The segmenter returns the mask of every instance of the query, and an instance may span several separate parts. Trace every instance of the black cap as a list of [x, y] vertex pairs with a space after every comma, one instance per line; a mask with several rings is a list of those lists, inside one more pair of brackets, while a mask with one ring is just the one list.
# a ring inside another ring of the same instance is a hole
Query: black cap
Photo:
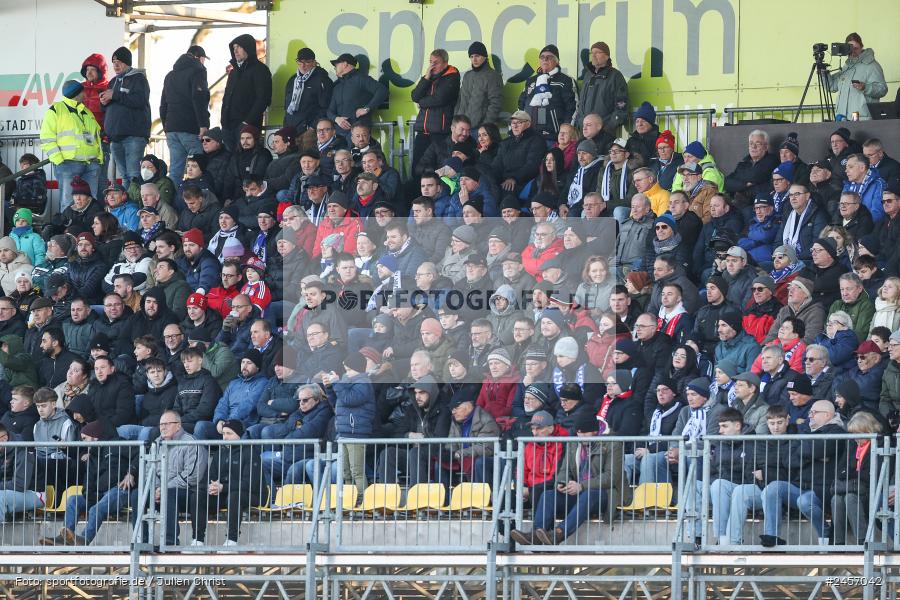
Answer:
[[299, 50], [297, 54], [297, 60], [315, 60], [316, 57], [314, 52], [308, 47], [304, 47]]
[[481, 174], [477, 167], [464, 167], [460, 177], [466, 177], [474, 181], [479, 182], [481, 177]]
[[330, 61], [332, 65], [337, 65], [338, 63], [345, 62], [355, 67], [357, 64], [357, 60], [352, 54], [348, 53], [343, 53], [335, 59]]
[[322, 174], [313, 174], [308, 178], [306, 183], [307, 187], [329, 187], [331, 182], [328, 177]]
[[199, 45], [191, 45], [188, 50], [187, 53], [192, 55], [196, 58], [208, 58], [203, 47]]
[[471, 264], [476, 265], [487, 266], [487, 262], [485, 257], [481, 254], [476, 252], [471, 254], [464, 262], [464, 264]]
[[828, 170], [830, 172], [833, 170], [832, 165], [828, 161], [823, 159], [811, 164], [810, 167], [818, 167], [822, 169]]

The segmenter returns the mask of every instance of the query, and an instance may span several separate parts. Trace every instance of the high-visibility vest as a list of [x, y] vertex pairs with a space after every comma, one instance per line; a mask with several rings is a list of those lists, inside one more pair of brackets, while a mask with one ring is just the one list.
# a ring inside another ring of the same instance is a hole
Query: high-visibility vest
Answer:
[[92, 113], [81, 103], [67, 98], [53, 104], [45, 114], [42, 125], [40, 139], [42, 149], [51, 162], [58, 165], [67, 160], [87, 162], [93, 160], [103, 161], [103, 154], [101, 146], [101, 129]]

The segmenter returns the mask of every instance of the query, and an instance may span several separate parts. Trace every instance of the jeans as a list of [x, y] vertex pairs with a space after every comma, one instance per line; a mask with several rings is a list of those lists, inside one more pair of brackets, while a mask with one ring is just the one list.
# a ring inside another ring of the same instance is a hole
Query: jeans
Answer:
[[203, 153], [202, 145], [197, 133], [175, 132], [166, 132], [166, 140], [170, 155], [169, 176], [172, 180], [178, 186], [182, 180], [184, 175], [186, 159], [188, 155]]
[[743, 544], [743, 527], [748, 510], [762, 508], [762, 492], [756, 484], [737, 484], [724, 479], [716, 479], [710, 486], [710, 504], [712, 504], [714, 533], [718, 539], [724, 538], [727, 531], [729, 544], [738, 545]]
[[398, 483], [399, 475], [407, 475], [409, 487], [421, 483], [430, 483], [429, 478], [431, 463], [437, 459], [440, 453], [439, 445], [417, 444], [411, 444], [407, 446], [402, 446], [398, 444], [385, 447], [380, 454], [376, 471], [376, 481], [389, 484]]
[[211, 421], [198, 421], [195, 425], [193, 434], [196, 439], [201, 440], [215, 440], [223, 438], [218, 431], [215, 423]]
[[92, 542], [101, 526], [108, 516], [117, 514], [129, 504], [130, 498], [130, 491], [114, 487], [106, 492], [94, 505], [89, 507], [86, 498], [80, 495], [68, 497], [64, 519], [65, 527], [74, 532], [80, 515], [87, 511], [86, 525], [83, 535], [87, 544]]
[[773, 481], [766, 486], [762, 493], [762, 502], [764, 514], [764, 535], [778, 536], [783, 506], [793, 506], [799, 509], [801, 513], [809, 519], [816, 531], [819, 538], [827, 538], [830, 534], [824, 518], [823, 504], [815, 492], [811, 490], [802, 490], [797, 486], [785, 481]]
[[117, 432], [120, 437], [125, 440], [132, 440], [149, 441], [155, 428], [147, 426], [128, 424], [117, 427]]
[[124, 186], [127, 188], [132, 180], [139, 178], [140, 174], [140, 165], [141, 159], [144, 155], [148, 140], [147, 138], [134, 136], [130, 136], [117, 141], [112, 141], [110, 145], [111, 153]]
[[[310, 462], [310, 472], [312, 472], [312, 465], [313, 461], [311, 457], [315, 452], [312, 448], [301, 446], [284, 446], [279, 450], [267, 450], [261, 453], [261, 463], [264, 479], [269, 485], [272, 490], [276, 489], [278, 483], [300, 483], [306, 480], [306, 463]], [[308, 480], [310, 482], [315, 481], [311, 475]], [[300, 465], [298, 469], [294, 470], [296, 465]], [[337, 480], [332, 479], [332, 484]]]
[[554, 528], [556, 516], [562, 512], [566, 514], [560, 526], [566, 538], [573, 534], [592, 514], [598, 514], [605, 509], [607, 495], [603, 489], [590, 488], [574, 496], [557, 491], [548, 490], [542, 494], [534, 511], [534, 528], [549, 530]]
[[613, 216], [620, 225], [625, 223], [630, 215], [630, 207], [620, 206], [613, 209]]
[[671, 473], [669, 464], [666, 459], [666, 451], [663, 452], [649, 453], [640, 460], [639, 469], [639, 483], [666, 483], [671, 481]]
[[30, 490], [24, 492], [20, 492], [12, 490], [0, 490], [0, 523], [7, 521], [8, 516], [20, 513], [32, 512], [43, 505], [37, 493]]
[[85, 162], [81, 161], [71, 161], [67, 160], [56, 166], [55, 171], [59, 186], [60, 194], [60, 201], [59, 210], [54, 212], [62, 212], [73, 203], [71, 185], [73, 179], [77, 176], [86, 181], [91, 189], [92, 196], [97, 198], [100, 190], [101, 166], [98, 161]]

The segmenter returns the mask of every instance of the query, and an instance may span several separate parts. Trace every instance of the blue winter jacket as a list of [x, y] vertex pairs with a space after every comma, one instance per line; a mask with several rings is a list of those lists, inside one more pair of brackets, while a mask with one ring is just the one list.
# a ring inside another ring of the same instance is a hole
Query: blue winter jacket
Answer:
[[109, 209], [109, 212], [116, 217], [121, 227], [130, 231], [138, 231], [140, 228], [140, 224], [137, 207], [130, 202], [126, 202], [115, 208]]
[[856, 365], [855, 352], [859, 344], [858, 338], [856, 334], [853, 330], [842, 330], [836, 332], [834, 339], [828, 338], [824, 332], [820, 334], [815, 338], [814, 343], [824, 346], [827, 349], [830, 360], [837, 374], [843, 373]]
[[258, 420], [256, 409], [256, 401], [266, 387], [268, 380], [264, 375], [259, 373], [248, 379], [239, 377], [230, 382], [224, 394], [217, 404], [213, 417], [213, 423], [223, 420], [237, 419], [242, 421], [245, 427], [255, 424]]
[[720, 341], [715, 348], [715, 355], [716, 363], [724, 359], [728, 359], [736, 365], [736, 369], [738, 373], [749, 371], [755, 359], [760, 352], [760, 348], [754, 339], [744, 331], [740, 331], [736, 337], [726, 341]]
[[742, 248], [758, 263], [771, 261], [771, 255], [774, 248], [775, 237], [778, 232], [779, 227], [774, 212], [762, 224], [754, 218], [750, 225], [746, 237], [741, 238], [737, 244]]
[[333, 404], [335, 415], [335, 428], [338, 437], [351, 438], [359, 438], [370, 437], [374, 431], [374, 423], [376, 411], [376, 402], [374, 389], [368, 376], [364, 374], [359, 374], [353, 377], [344, 377], [327, 389], [329, 401]]
[[880, 176], [877, 169], [870, 169], [865, 178], [863, 187], [861, 191], [856, 190], [853, 184], [848, 181], [844, 183], [843, 192], [852, 191], [859, 193], [862, 205], [869, 209], [872, 219], [876, 223], [885, 217], [885, 213], [882, 204], [882, 194], [885, 184], [884, 180]]
[[204, 248], [196, 259], [192, 262], [182, 255], [176, 259], [176, 263], [185, 278], [188, 285], [192, 291], [202, 288], [207, 293], [213, 288], [219, 286], [220, 278], [221, 265], [214, 255], [207, 249]]

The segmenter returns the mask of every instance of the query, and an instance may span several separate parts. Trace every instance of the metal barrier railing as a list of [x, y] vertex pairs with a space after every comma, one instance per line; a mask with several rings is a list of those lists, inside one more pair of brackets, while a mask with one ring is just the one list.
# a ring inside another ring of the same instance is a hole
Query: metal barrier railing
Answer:
[[[515, 527], [511, 535], [520, 550], [565, 551], [577, 546], [579, 551], [664, 552], [671, 548], [673, 531], [677, 520], [677, 508], [674, 504], [673, 479], [665, 451], [670, 443], [684, 456], [684, 441], [677, 437], [654, 437], [652, 443], [660, 445], [660, 452], [650, 452], [633, 461], [635, 447], [647, 448], [648, 437], [573, 437], [537, 437], [519, 438], [516, 452]], [[639, 480], [642, 463], [647, 469], [659, 474], [656, 481], [634, 485]], [[591, 457], [590, 466], [584, 467], [582, 452]]]
[[800, 116], [799, 123], [813, 123], [822, 122], [822, 113], [823, 107], [819, 105], [804, 105], [801, 110], [800, 105], [776, 105], [774, 106], [752, 107], [727, 107], [722, 111], [729, 125], [739, 124], [741, 120], [759, 119], [766, 118], [782, 120], [786, 122], [792, 122], [800, 110]]
[[[313, 525], [314, 502], [317, 481], [305, 477], [307, 463], [316, 464], [319, 460], [319, 440], [242, 440], [229, 441], [163, 441], [159, 448], [159, 481], [166, 482], [166, 494], [159, 493], [151, 506], [158, 505], [160, 535], [148, 537], [159, 545], [160, 550], [220, 551], [225, 546], [234, 551], [260, 550], [295, 551], [309, 542]], [[172, 472], [173, 466], [188, 465], [195, 460], [196, 472]], [[182, 535], [181, 517], [186, 515], [190, 521], [190, 535]], [[154, 487], [160, 490], [163, 486], [157, 483]]]
[[386, 551], [390, 548], [413, 552], [435, 552], [446, 551], [484, 553], [495, 539], [501, 513], [506, 505], [503, 490], [509, 488], [512, 463], [502, 455], [498, 438], [461, 438], [401, 440], [395, 439], [343, 439], [338, 442], [336, 454], [329, 457], [319, 466], [326, 482], [337, 482], [335, 551]]
[[145, 449], [140, 443], [120, 441], [94, 442], [17, 442], [0, 443], [0, 463], [11, 477], [5, 480], [0, 495], [3, 512], [0, 516], [0, 544], [4, 552], [32, 551], [51, 549], [60, 552], [120, 552], [130, 547], [132, 527], [102, 527], [107, 522], [128, 522], [138, 503], [141, 466], [145, 459]]
[[709, 147], [711, 131], [715, 124], [716, 109], [710, 108], [706, 109], [664, 110], [657, 111], [657, 117], [656, 121], [660, 131], [668, 130], [672, 131], [682, 148], [689, 143], [696, 140], [702, 141], [705, 147]]

